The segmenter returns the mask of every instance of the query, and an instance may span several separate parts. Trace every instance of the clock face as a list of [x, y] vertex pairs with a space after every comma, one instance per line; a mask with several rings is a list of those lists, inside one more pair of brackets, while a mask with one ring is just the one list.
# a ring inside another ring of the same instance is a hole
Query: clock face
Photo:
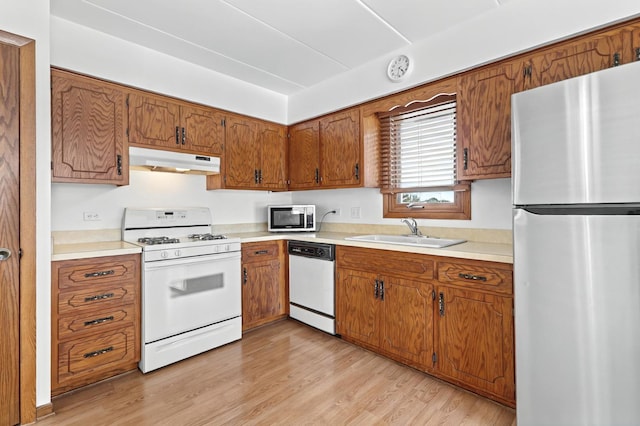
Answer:
[[408, 56], [404, 55], [400, 55], [390, 61], [387, 70], [387, 74], [389, 78], [393, 81], [398, 81], [405, 77], [408, 73], [410, 69], [411, 62]]

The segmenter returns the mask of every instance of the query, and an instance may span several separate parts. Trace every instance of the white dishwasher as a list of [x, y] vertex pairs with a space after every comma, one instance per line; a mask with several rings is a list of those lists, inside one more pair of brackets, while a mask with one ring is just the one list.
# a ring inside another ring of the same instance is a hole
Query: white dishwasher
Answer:
[[331, 334], [335, 334], [335, 245], [302, 241], [288, 241], [289, 263], [289, 277], [290, 317]]

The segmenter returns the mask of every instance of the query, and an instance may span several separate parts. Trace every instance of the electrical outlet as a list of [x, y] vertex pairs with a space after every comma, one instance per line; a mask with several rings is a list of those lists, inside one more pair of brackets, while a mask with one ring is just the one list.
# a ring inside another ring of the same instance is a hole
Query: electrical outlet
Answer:
[[351, 218], [354, 219], [360, 219], [361, 217], [361, 212], [360, 207], [351, 207]]
[[335, 210], [334, 208], [335, 214], [335, 215], [340, 216], [341, 214], [341, 210], [340, 208], [336, 208]]
[[96, 212], [83, 212], [83, 217], [84, 221], [99, 221], [101, 220], [100, 215]]

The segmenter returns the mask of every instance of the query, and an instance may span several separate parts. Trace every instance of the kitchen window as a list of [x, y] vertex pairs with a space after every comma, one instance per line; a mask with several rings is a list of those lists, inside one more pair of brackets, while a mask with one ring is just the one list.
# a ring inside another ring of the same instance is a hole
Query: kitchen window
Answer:
[[383, 195], [383, 207], [384, 217], [407, 217], [439, 219], [470, 219], [470, 183], [457, 181], [456, 128], [456, 95], [445, 94], [437, 96], [427, 101], [412, 102], [403, 107], [397, 107], [385, 113], [379, 113], [381, 142], [381, 191]]

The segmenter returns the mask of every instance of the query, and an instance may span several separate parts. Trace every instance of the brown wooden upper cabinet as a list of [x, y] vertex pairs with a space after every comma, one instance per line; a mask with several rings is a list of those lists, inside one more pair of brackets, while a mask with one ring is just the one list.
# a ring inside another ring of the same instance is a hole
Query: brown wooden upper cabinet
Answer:
[[59, 70], [51, 69], [52, 109], [52, 182], [101, 183], [121, 185], [127, 185], [129, 181], [128, 154], [128, 147], [125, 134], [126, 112], [126, 96], [121, 87], [95, 79]]
[[328, 115], [318, 119], [309, 121], [292, 126], [289, 130], [289, 162], [290, 176], [289, 189], [309, 189], [355, 187], [362, 186], [363, 164], [363, 148], [360, 125], [360, 108], [353, 108], [348, 110]]
[[463, 74], [458, 79], [457, 101], [458, 109], [457, 120], [458, 180], [469, 180], [489, 178], [510, 177], [511, 171], [511, 114], [510, 97], [521, 86], [522, 74], [519, 61], [502, 63]]
[[[578, 39], [574, 41], [563, 43], [541, 51], [525, 61], [523, 73], [524, 77], [524, 90], [529, 89], [590, 73], [621, 64], [626, 61], [623, 57], [624, 49], [623, 45], [624, 31], [617, 29], [611, 31]], [[629, 56], [630, 50], [625, 56]]]
[[217, 156], [222, 154], [225, 134], [224, 129], [225, 116], [221, 113], [214, 109], [177, 101], [171, 98], [140, 92], [130, 92], [128, 102], [128, 139], [130, 144], [144, 147], [173, 150], [184, 150], [195, 153]]
[[261, 121], [244, 117], [229, 116], [226, 121], [226, 139], [224, 155], [224, 180], [223, 184], [225, 188], [246, 189], [287, 190], [286, 161], [287, 155], [286, 130], [285, 126]]

